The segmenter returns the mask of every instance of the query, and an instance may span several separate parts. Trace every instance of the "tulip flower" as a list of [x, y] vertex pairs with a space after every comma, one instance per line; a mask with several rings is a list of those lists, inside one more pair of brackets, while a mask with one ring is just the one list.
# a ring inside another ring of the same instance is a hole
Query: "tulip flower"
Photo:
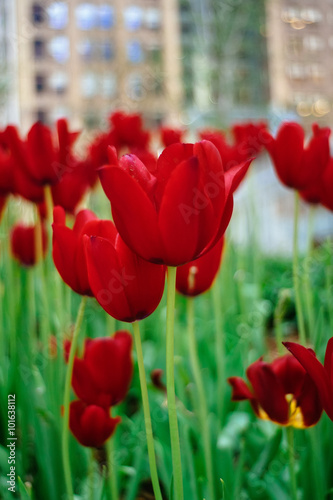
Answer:
[[315, 385], [319, 395], [322, 404], [325, 411], [331, 420], [333, 421], [333, 336], [328, 342], [325, 356], [324, 365], [322, 365], [316, 357], [312, 349], [308, 349], [303, 346], [296, 343], [288, 342], [282, 342], [285, 346], [293, 355], [303, 367]]
[[53, 231], [53, 260], [58, 271], [64, 282], [72, 288], [77, 293], [83, 295], [94, 296], [89, 284], [83, 241], [83, 235], [89, 235], [109, 236], [116, 232], [111, 221], [102, 221], [97, 218], [94, 213], [89, 210], [82, 210], [77, 214], [73, 229], [68, 228], [65, 224], [66, 220], [65, 212], [62, 207], [55, 207], [53, 212], [54, 222], [52, 225]]
[[[82, 360], [75, 356], [72, 379], [72, 387], [79, 399], [90, 405], [97, 405], [106, 408], [116, 405], [124, 399], [128, 391], [132, 377], [133, 371], [133, 363], [131, 354], [132, 344], [132, 336], [126, 331], [118, 331], [111, 337], [90, 339], [86, 339], [84, 346], [84, 351]], [[70, 341], [65, 346], [65, 355], [68, 360], [70, 346]]]
[[177, 268], [176, 287], [178, 292], [186, 296], [196, 296], [208, 290], [211, 286], [218, 272], [220, 265], [224, 240], [223, 236], [214, 247], [201, 257], [184, 265]]
[[250, 160], [238, 165], [225, 173], [219, 153], [215, 146], [209, 141], [204, 141], [194, 144], [174, 144], [165, 149], [158, 159], [156, 171], [152, 174], [141, 161], [133, 155], [125, 155], [118, 161], [115, 151], [109, 148], [110, 165], [102, 167], [99, 172], [103, 188], [111, 203], [113, 217], [117, 229], [127, 245], [142, 258], [151, 262], [173, 266], [181, 265], [196, 259], [215, 245], [225, 232], [231, 217], [233, 206], [233, 192], [239, 178], [249, 166]]
[[322, 177], [322, 190], [320, 200], [321, 204], [326, 208], [331, 211], [333, 211], [333, 158], [330, 158]]
[[296, 359], [289, 355], [285, 355], [275, 359], [271, 364], [264, 362], [261, 358], [248, 367], [247, 375], [252, 387], [248, 386], [241, 377], [232, 377], [227, 380], [233, 388], [232, 401], [249, 400], [256, 414], [260, 418], [285, 426], [292, 426], [296, 428], [305, 428], [315, 425], [321, 417], [322, 407], [315, 385], [305, 370]]
[[87, 264], [90, 287], [96, 299], [106, 312], [120, 321], [131, 322], [144, 318], [152, 313], [158, 305], [163, 294], [165, 278], [165, 268], [161, 265], [152, 264], [140, 258], [130, 250], [115, 229], [111, 238], [95, 237], [85, 238]]
[[70, 405], [70, 416], [69, 425], [71, 431], [75, 437], [83, 446], [99, 448], [105, 444], [105, 443], [114, 432], [116, 427], [121, 420], [121, 417], [112, 418], [107, 409], [94, 405], [88, 405], [82, 401], [77, 400], [72, 402]]
[[[37, 259], [36, 244], [36, 233], [38, 229], [36, 226], [27, 226], [22, 224], [18, 224], [11, 230], [11, 250], [13, 255], [22, 265], [27, 266], [32, 266], [36, 263]], [[43, 256], [45, 256], [47, 249], [47, 233], [43, 224], [42, 227], [42, 236]]]
[[142, 117], [138, 114], [126, 114], [117, 110], [109, 118], [112, 128], [109, 134], [109, 143], [116, 147], [117, 151], [123, 148], [130, 148], [147, 149], [150, 139], [150, 135], [148, 131], [143, 130]]
[[172, 144], [182, 142], [182, 136], [184, 135], [184, 131], [180, 129], [170, 128], [166, 127], [162, 127], [160, 130], [161, 141], [164, 147], [166, 147]]
[[256, 156], [261, 151], [266, 140], [266, 136], [263, 132], [267, 130], [267, 125], [265, 122], [261, 122], [255, 123], [250, 122], [248, 123], [238, 123], [233, 125], [231, 130], [234, 137], [238, 152], [242, 155], [243, 159], [248, 158], [252, 156]]
[[51, 187], [54, 206], [62, 206], [67, 213], [74, 214], [77, 206], [80, 202], [90, 186], [90, 181], [89, 168], [90, 164], [89, 161], [75, 161], [75, 164], [72, 169], [66, 172], [56, 184]]
[[303, 129], [299, 124], [290, 122], [291, 123], [283, 123], [275, 140], [270, 134], [266, 133], [266, 147], [272, 159], [277, 174], [280, 180], [285, 186], [298, 190], [305, 190], [311, 187], [320, 177], [324, 171], [329, 160], [329, 141], [330, 129], [326, 128], [320, 128], [315, 123], [313, 126], [313, 135], [306, 148], [304, 145], [304, 133]]

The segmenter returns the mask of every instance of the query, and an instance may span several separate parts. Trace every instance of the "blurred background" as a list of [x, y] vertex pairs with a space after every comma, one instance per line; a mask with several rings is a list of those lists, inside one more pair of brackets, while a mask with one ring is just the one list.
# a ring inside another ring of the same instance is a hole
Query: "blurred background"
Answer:
[[[92, 2], [81, 0], [60, 1], [42, 0], [0, 0], [0, 126], [15, 122], [25, 134], [33, 122], [39, 120], [51, 126], [59, 117], [67, 117], [72, 127], [93, 130], [103, 129], [112, 110], [121, 109], [126, 112], [142, 112], [146, 127], [157, 127], [162, 124], [181, 126], [193, 131], [207, 127], [225, 128], [237, 121], [266, 120], [274, 133], [283, 120], [299, 121], [309, 131], [312, 123], [333, 126], [333, 0], [96, 0]], [[291, 249], [290, 230], [283, 236], [279, 227], [281, 217], [291, 227], [292, 199], [285, 196], [286, 190], [278, 183], [266, 157], [257, 160], [250, 182], [240, 190], [237, 196], [243, 200], [235, 225], [236, 237], [239, 241], [248, 240], [249, 217], [256, 217], [262, 228], [260, 246], [271, 252], [287, 252]], [[320, 241], [333, 232], [332, 215], [321, 209], [314, 220], [316, 236]], [[301, 224], [301, 245], [306, 245], [306, 227]], [[249, 194], [253, 188], [256, 196]]]

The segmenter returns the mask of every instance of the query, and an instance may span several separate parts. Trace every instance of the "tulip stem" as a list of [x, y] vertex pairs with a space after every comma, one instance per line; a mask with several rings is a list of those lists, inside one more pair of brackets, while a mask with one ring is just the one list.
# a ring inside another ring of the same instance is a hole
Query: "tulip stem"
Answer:
[[290, 479], [291, 496], [291, 500], [298, 500], [297, 491], [297, 487], [295, 471], [295, 466], [294, 443], [294, 428], [291, 426], [286, 427], [287, 438], [288, 452], [288, 456], [289, 460], [288, 460]]
[[138, 320], [132, 323], [133, 327], [134, 337], [135, 342], [139, 372], [140, 383], [144, 417], [146, 434], [148, 454], [152, 484], [154, 493], [156, 500], [162, 500], [162, 496], [159, 483], [156, 461], [154, 446], [154, 442], [152, 426], [150, 412], [149, 401], [146, 378], [143, 356], [142, 346], [140, 334], [140, 330]]
[[299, 333], [300, 343], [305, 346], [306, 340], [304, 318], [302, 308], [300, 289], [299, 263], [298, 254], [298, 232], [299, 210], [299, 193], [295, 190], [294, 207], [294, 224], [293, 247], [293, 277], [295, 297], [296, 312], [297, 322]]
[[86, 302], [87, 297], [83, 296], [80, 305], [77, 316], [72, 340], [70, 350], [67, 369], [66, 373], [63, 404], [64, 412], [63, 417], [62, 440], [62, 454], [66, 489], [69, 500], [73, 498], [73, 491], [71, 473], [69, 451], [69, 415], [70, 395], [72, 374], [79, 333], [82, 324]]
[[112, 500], [119, 500], [118, 484], [117, 477], [117, 473], [115, 461], [114, 444], [114, 437], [108, 440], [106, 445], [107, 449], [108, 457], [107, 485], [108, 487], [110, 498]]
[[217, 381], [217, 413], [220, 427], [222, 427], [223, 417], [223, 409], [225, 386], [225, 347], [222, 317], [221, 292], [219, 278], [218, 276], [213, 286], [212, 290], [215, 324], [215, 342], [216, 354], [215, 352], [216, 359]]
[[166, 330], [166, 372], [167, 394], [167, 398], [171, 446], [173, 470], [174, 500], [183, 500], [183, 485], [181, 459], [177, 414], [175, 390], [174, 371], [174, 319], [175, 301], [176, 267], [168, 267], [168, 272], [167, 276], [168, 280], [167, 289], [167, 307]]
[[308, 317], [310, 334], [314, 339], [315, 329], [314, 311], [313, 304], [313, 297], [311, 289], [310, 274], [310, 266], [312, 257], [313, 241], [314, 217], [315, 211], [315, 207], [311, 204], [309, 213], [308, 234], [308, 238], [307, 251], [306, 256], [304, 262], [304, 289], [306, 305], [306, 309]]
[[195, 335], [194, 320], [194, 301], [193, 297], [187, 297], [187, 311], [188, 331], [189, 351], [192, 370], [198, 394], [198, 414], [202, 432], [205, 463], [207, 477], [208, 483], [209, 499], [213, 500], [215, 497], [213, 468], [212, 457], [212, 452], [210, 442], [210, 427], [208, 421], [208, 410], [204, 387], [198, 355]]

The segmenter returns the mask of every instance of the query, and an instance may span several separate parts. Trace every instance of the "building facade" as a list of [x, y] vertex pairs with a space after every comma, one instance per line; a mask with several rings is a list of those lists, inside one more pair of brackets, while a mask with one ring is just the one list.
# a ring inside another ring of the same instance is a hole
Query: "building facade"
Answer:
[[267, 0], [267, 38], [268, 46], [271, 101], [274, 108], [278, 111], [291, 111], [306, 124], [316, 121], [322, 124], [333, 125], [333, 0]]
[[18, 93], [21, 126], [26, 130], [36, 119], [52, 124], [58, 117], [67, 116], [74, 126], [96, 127], [101, 125], [112, 109], [120, 109], [130, 112], [142, 111], [149, 125], [165, 119], [171, 122], [176, 120], [181, 108], [182, 98], [180, 42], [178, 19], [178, 5], [176, 0], [99, 0], [92, 2], [81, 0], [62, 1], [40, 0], [16, 0], [16, 9]]

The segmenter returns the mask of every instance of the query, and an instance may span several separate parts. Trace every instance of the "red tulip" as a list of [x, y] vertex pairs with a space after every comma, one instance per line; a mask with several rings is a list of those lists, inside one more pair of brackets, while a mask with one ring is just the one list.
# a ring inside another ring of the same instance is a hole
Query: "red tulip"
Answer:
[[157, 161], [157, 170], [152, 174], [141, 161], [133, 155], [126, 155], [118, 161], [114, 152], [110, 152], [110, 165], [102, 167], [99, 172], [103, 188], [110, 201], [115, 224], [122, 238], [133, 251], [148, 261], [173, 266], [181, 265], [196, 259], [215, 245], [225, 232], [231, 217], [233, 206], [233, 190], [239, 179], [250, 164], [250, 160], [224, 172], [220, 155], [214, 145], [207, 140], [194, 144], [174, 144], [165, 149]]
[[[36, 243], [38, 226], [26, 226], [22, 224], [18, 224], [11, 230], [11, 250], [15, 258], [23, 265], [28, 266], [32, 266], [36, 263], [37, 259], [36, 250]], [[47, 233], [43, 224], [42, 227], [42, 236], [43, 256], [45, 256], [47, 249]]]
[[276, 172], [281, 182], [288, 187], [300, 190], [305, 190], [309, 188], [319, 179], [326, 167], [329, 159], [329, 141], [330, 129], [326, 128], [320, 128], [315, 123], [313, 126], [313, 136], [305, 149], [304, 144], [304, 132], [301, 126], [296, 123], [284, 123], [280, 128], [275, 140], [270, 134], [266, 133], [267, 139], [266, 147], [271, 157], [275, 167]]
[[333, 158], [330, 159], [324, 172], [322, 178], [322, 189], [320, 201], [323, 206], [329, 210], [333, 211]]
[[[93, 404], [107, 408], [117, 404], [124, 399], [128, 391], [132, 377], [133, 371], [133, 364], [131, 352], [132, 346], [132, 336], [126, 331], [118, 331], [111, 337], [91, 339], [87, 339], [85, 342], [83, 358], [75, 357], [72, 378], [72, 387], [78, 397], [89, 405]], [[70, 344], [69, 341], [65, 347], [66, 358], [68, 358]]]
[[303, 428], [315, 425], [321, 416], [322, 408], [316, 387], [302, 366], [290, 354], [276, 359], [271, 364], [264, 362], [260, 359], [247, 368], [247, 376], [251, 384], [252, 388], [247, 385], [241, 377], [232, 377], [227, 380], [233, 388], [232, 401], [249, 400], [255, 412], [259, 418], [270, 420], [280, 425], [291, 426], [298, 428]]
[[211, 286], [218, 272], [220, 265], [224, 240], [223, 236], [218, 243], [214, 247], [201, 257], [195, 260], [177, 268], [176, 287], [178, 292], [186, 296], [196, 296], [208, 290]]
[[138, 114], [126, 114], [120, 111], [116, 111], [110, 117], [110, 121], [112, 128], [109, 134], [109, 143], [116, 147], [117, 151], [125, 147], [131, 148], [147, 149], [150, 139], [150, 135], [148, 131], [143, 130], [142, 117]]
[[266, 140], [266, 136], [263, 132], [267, 130], [267, 125], [265, 122], [261, 122], [255, 123], [250, 122], [248, 123], [242, 123], [234, 124], [231, 129], [239, 152], [242, 155], [243, 159], [255, 156], [261, 151], [264, 144]]
[[111, 221], [103, 221], [98, 219], [93, 212], [86, 210], [81, 211], [77, 214], [73, 230], [65, 226], [66, 219], [65, 212], [62, 207], [55, 207], [53, 212], [54, 222], [52, 226], [53, 230], [53, 259], [56, 267], [64, 282], [72, 288], [76, 292], [82, 295], [93, 295], [89, 284], [87, 270], [83, 241], [83, 235], [89, 235], [104, 236], [108, 237], [116, 232]]
[[163, 294], [165, 278], [165, 270], [164, 266], [153, 264], [142, 259], [132, 252], [123, 241], [114, 227], [114, 237], [106, 238], [97, 237], [85, 238], [88, 273], [90, 286], [96, 299], [106, 312], [118, 320], [122, 321], [131, 322], [141, 319], [151, 314], [157, 307]]
[[116, 427], [121, 420], [121, 417], [112, 418], [107, 409], [94, 405], [88, 405], [82, 401], [77, 400], [70, 403], [70, 412], [69, 423], [70, 429], [74, 436], [83, 446], [99, 448], [105, 444], [105, 443], [114, 432]]
[[166, 147], [172, 144], [182, 142], [182, 138], [184, 134], [184, 131], [180, 129], [171, 128], [165, 127], [160, 128], [161, 141], [164, 147]]
[[316, 357], [314, 352], [310, 349], [308, 349], [296, 343], [288, 342], [283, 343], [285, 346], [301, 364], [311, 378], [316, 387], [320, 397], [321, 402], [325, 411], [331, 420], [333, 421], [333, 336], [328, 342], [325, 356], [324, 365], [322, 365]]
[[62, 177], [59, 182], [52, 186], [52, 194], [54, 205], [63, 207], [66, 212], [70, 214], [74, 214], [78, 205], [89, 188], [90, 186], [90, 177], [89, 173], [90, 167], [90, 162], [88, 161], [76, 161], [72, 169], [67, 171]]

